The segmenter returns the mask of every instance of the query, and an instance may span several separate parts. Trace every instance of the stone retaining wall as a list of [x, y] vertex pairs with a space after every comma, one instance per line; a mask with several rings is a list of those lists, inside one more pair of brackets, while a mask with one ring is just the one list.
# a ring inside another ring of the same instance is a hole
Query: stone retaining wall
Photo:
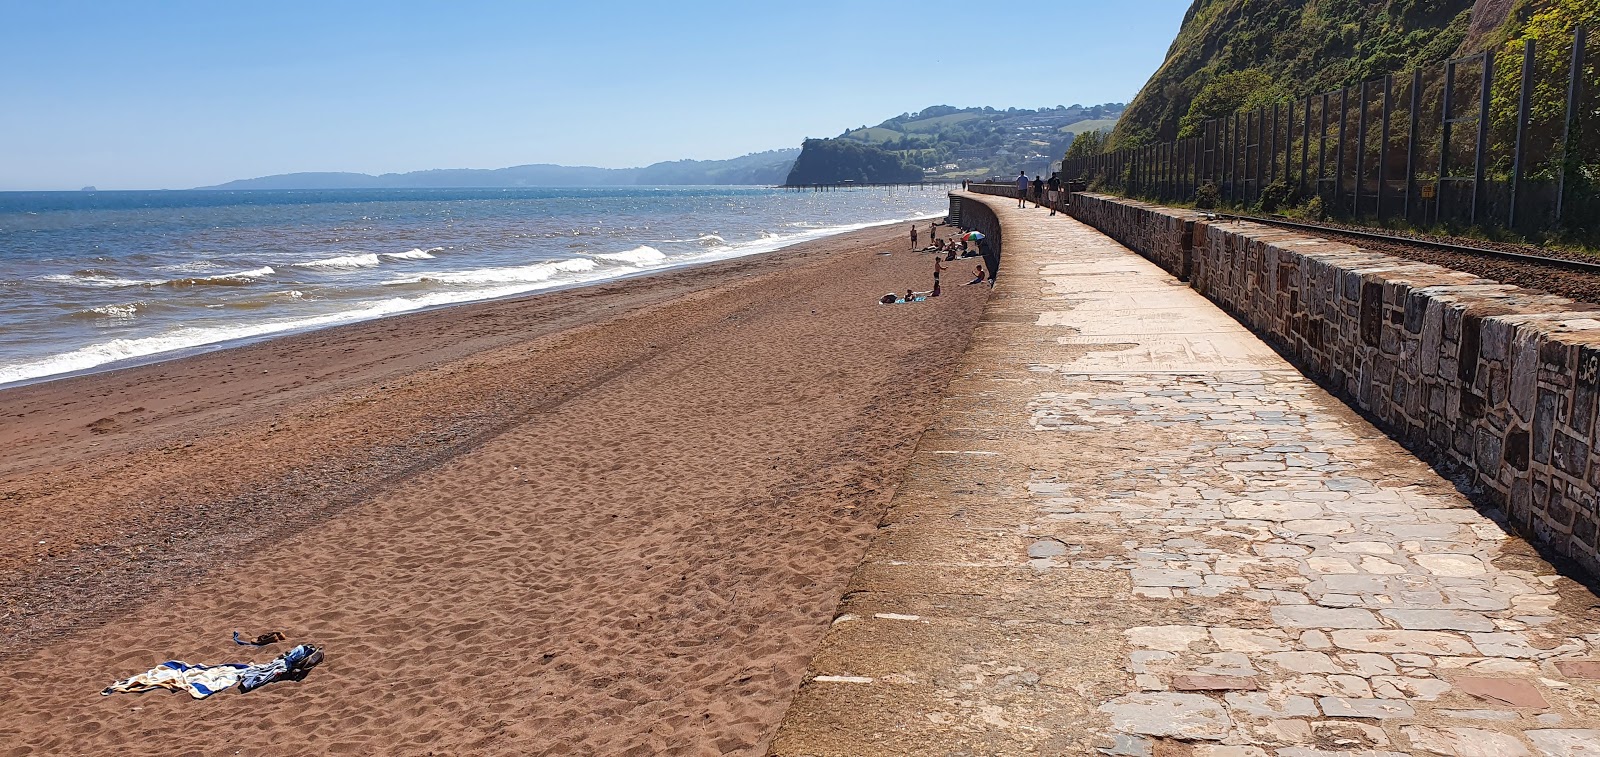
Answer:
[[[1002, 252], [1002, 232], [1000, 223], [994, 211], [982, 202], [970, 201], [960, 203], [961, 222], [963, 228], [980, 232], [985, 237], [980, 248], [983, 254], [986, 269], [992, 278], [996, 275], [1001, 262]], [[952, 204], [956, 200], [952, 194]]]
[[1073, 194], [1071, 213], [1176, 274], [1187, 230], [1193, 246], [1186, 269], [1192, 286], [1272, 344], [1308, 374], [1374, 418], [1387, 431], [1433, 462], [1464, 470], [1520, 532], [1600, 575], [1596, 545], [1598, 489], [1596, 396], [1600, 391], [1600, 313], [1564, 298], [1529, 291], [1449, 269], [1364, 251], [1349, 245], [1249, 222], [1206, 221], [1196, 213], [1088, 193]]
[[1072, 213], [1079, 218], [1090, 216], [1099, 220], [1093, 224], [1104, 233], [1125, 246], [1138, 252], [1181, 280], [1188, 281], [1191, 275], [1193, 225], [1204, 217], [1199, 212], [1168, 208], [1140, 202], [1087, 193], [1074, 193], [1072, 197]]

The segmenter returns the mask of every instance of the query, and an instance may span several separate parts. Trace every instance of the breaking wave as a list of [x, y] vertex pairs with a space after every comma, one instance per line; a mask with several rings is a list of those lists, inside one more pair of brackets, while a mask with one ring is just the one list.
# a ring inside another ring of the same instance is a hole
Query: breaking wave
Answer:
[[653, 247], [646, 245], [642, 245], [627, 252], [596, 254], [596, 258], [609, 261], [637, 265], [649, 265], [661, 263], [668, 258], [665, 254]]

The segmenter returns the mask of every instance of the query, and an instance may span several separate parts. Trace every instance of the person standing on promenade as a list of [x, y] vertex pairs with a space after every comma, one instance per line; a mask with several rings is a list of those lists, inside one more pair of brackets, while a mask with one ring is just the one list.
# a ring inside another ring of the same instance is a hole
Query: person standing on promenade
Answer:
[[1025, 207], [1026, 199], [1029, 183], [1025, 170], [1019, 172], [1016, 182], [1018, 193], [1018, 207], [1021, 208]]
[[1037, 174], [1032, 181], [1032, 195], [1036, 208], [1042, 207], [1043, 200], [1044, 182]]
[[1057, 174], [1053, 174], [1046, 184], [1047, 192], [1047, 200], [1051, 207], [1051, 211], [1050, 215], [1056, 215], [1059, 204], [1059, 198], [1060, 182]]
[[918, 233], [917, 228], [913, 222], [910, 231], [910, 236], [911, 250], [914, 251], [918, 249]]

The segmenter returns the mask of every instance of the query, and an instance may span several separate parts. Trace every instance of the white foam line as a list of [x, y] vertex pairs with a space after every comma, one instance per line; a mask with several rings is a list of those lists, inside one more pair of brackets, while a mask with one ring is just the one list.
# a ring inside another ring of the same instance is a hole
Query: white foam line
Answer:
[[[357, 303], [352, 309], [310, 317], [245, 325], [241, 324], [205, 328], [187, 327], [156, 335], [94, 344], [18, 364], [0, 365], [0, 388], [19, 383], [46, 380], [116, 367], [112, 364], [130, 360], [149, 362], [150, 358], [167, 354], [178, 356], [202, 348], [368, 320], [445, 305], [454, 305], [516, 296], [541, 290], [586, 285], [625, 278], [642, 270], [625, 265], [602, 276], [565, 281], [547, 280], [510, 286], [498, 286], [467, 292], [443, 292], [415, 297]], [[865, 229], [942, 217], [944, 212], [924, 216], [827, 227], [779, 239], [764, 239], [715, 251], [674, 259], [670, 264], [652, 268], [652, 272], [770, 252], [806, 242]], [[227, 276], [239, 276], [258, 273], [251, 271]], [[327, 263], [337, 259], [310, 262]]]

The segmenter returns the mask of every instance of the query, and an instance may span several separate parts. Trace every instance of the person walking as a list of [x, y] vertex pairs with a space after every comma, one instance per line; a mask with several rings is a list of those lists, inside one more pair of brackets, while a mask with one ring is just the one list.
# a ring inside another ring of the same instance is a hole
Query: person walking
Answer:
[[1029, 181], [1024, 170], [1019, 172], [1016, 182], [1018, 193], [1018, 203], [1017, 207], [1024, 208], [1029, 185]]
[[910, 231], [910, 236], [911, 250], [914, 251], [918, 249], [918, 233], [916, 225], [912, 223]]
[[1038, 174], [1032, 180], [1032, 195], [1036, 208], [1042, 207], [1043, 199], [1044, 183]]
[[1052, 174], [1051, 178], [1046, 182], [1047, 200], [1051, 207], [1050, 215], [1056, 215], [1059, 205], [1060, 180], [1056, 174]]

